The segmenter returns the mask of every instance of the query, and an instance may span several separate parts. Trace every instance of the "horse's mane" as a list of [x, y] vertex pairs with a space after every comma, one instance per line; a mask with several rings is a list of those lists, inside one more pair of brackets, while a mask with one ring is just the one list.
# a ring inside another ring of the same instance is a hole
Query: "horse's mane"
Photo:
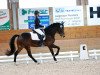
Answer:
[[55, 31], [55, 28], [59, 27], [60, 24], [58, 23], [54, 23], [45, 28], [45, 32], [48, 33], [52, 32], [50, 31]]
[[60, 25], [57, 21], [57, 23], [54, 23], [50, 25], [47, 27], [45, 28], [47, 29], [55, 27], [58, 27]]

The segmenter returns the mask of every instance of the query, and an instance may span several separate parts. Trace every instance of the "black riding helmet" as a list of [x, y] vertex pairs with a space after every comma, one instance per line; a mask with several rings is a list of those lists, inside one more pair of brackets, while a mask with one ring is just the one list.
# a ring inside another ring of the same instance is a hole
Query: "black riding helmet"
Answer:
[[39, 14], [39, 11], [37, 9], [34, 13], [35, 15]]

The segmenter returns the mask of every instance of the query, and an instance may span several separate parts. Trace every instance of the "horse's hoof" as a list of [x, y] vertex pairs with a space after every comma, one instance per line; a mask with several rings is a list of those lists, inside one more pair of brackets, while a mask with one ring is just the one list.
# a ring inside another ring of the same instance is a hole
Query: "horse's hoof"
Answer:
[[37, 64], [39, 65], [41, 63], [38, 62]]
[[18, 65], [15, 61], [14, 64], [15, 66], [19, 66]]
[[37, 61], [35, 61], [36, 64], [41, 64]]
[[38, 65], [41, 63], [37, 62]]
[[54, 61], [57, 63], [58, 63], [58, 61]]

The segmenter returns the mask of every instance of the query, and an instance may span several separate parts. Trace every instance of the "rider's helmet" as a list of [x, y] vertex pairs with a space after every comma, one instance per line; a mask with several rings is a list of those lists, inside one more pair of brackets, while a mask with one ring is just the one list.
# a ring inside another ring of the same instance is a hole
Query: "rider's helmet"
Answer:
[[33, 13], [36, 15], [40, 14], [39, 13], [39, 11], [37, 10]]

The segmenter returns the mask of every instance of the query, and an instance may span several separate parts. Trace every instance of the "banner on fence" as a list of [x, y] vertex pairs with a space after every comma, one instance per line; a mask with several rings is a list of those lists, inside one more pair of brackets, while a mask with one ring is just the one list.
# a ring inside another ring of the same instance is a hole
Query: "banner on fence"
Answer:
[[59, 22], [64, 21], [65, 23], [65, 27], [66, 27], [69, 26], [67, 27], [74, 26], [83, 26], [84, 25], [83, 16], [83, 7], [81, 6], [77, 6], [71, 7], [73, 6], [69, 6], [67, 7], [59, 7], [53, 8], [53, 21], [55, 22]]
[[30, 9], [19, 9], [18, 12], [19, 25], [19, 29], [26, 29], [31, 28], [29, 29], [34, 28], [34, 11], [37, 10], [40, 12], [40, 16], [39, 16], [41, 24], [41, 25], [45, 26], [45, 27], [49, 25], [49, 9], [47, 8], [39, 8], [37, 9], [34, 8]]
[[88, 24], [86, 24], [90, 26], [93, 25], [100, 25], [100, 6], [87, 6], [87, 20]]
[[9, 10], [5, 9], [1, 9], [0, 12], [0, 30], [9, 30], [10, 29], [10, 25], [9, 14]]

